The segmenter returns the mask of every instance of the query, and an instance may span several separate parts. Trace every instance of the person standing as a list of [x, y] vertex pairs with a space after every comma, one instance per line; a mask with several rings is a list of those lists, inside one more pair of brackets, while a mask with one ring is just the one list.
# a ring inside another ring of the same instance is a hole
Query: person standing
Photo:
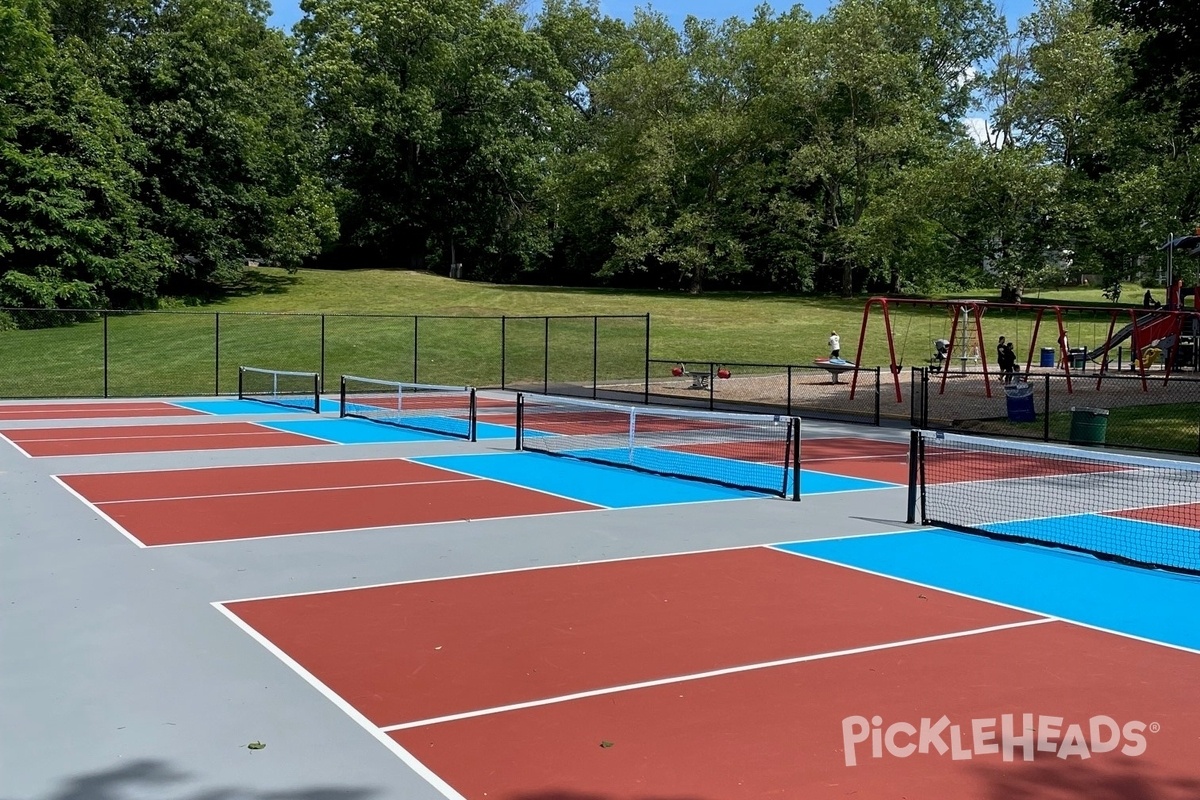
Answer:
[[995, 363], [1000, 370], [1003, 378], [1004, 375], [1003, 365], [1005, 358], [1005, 354], [1006, 336], [1000, 336], [998, 340]]
[[830, 359], [836, 359], [840, 358], [840, 338], [835, 329], [831, 334], [828, 341], [830, 349]]

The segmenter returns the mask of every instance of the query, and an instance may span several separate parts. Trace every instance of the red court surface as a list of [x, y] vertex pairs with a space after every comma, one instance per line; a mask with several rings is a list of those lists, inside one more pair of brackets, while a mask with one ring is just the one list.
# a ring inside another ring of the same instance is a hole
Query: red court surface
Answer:
[[163, 402], [119, 402], [106, 401], [79, 403], [28, 403], [0, 405], [0, 421], [13, 420], [26, 421], [64, 419], [92, 419], [140, 417], [195, 416], [204, 413]]
[[553, 513], [595, 509], [591, 505], [404, 460], [382, 460], [311, 463], [58, 476], [60, 481], [105, 516], [112, 524], [140, 545], [150, 546], [234, 540], [261, 537]]
[[[1019, 737], [1024, 714], [1065, 718], [1048, 744], [1066, 744], [1069, 724], [1088, 726], [1093, 715], [1156, 726], [1136, 762], [1140, 773], [1167, 781], [1192, 768], [1200, 722], [1200, 701], [1180, 694], [1200, 666], [1198, 656], [763, 548], [746, 549], [558, 567], [227, 603], [223, 609], [327, 693], [347, 703], [466, 798], [626, 798], [951, 798], [973, 800], [1046, 795], [996, 794], [997, 783], [1034, 786], [1065, 769], [1094, 775], [1128, 767], [1134, 756], [1096, 749], [1089, 760], [1030, 750], [1031, 763], [990, 752], [983, 733], [973, 755], [974, 720], [989, 720], [998, 735], [1002, 714], [1015, 715]], [[870, 738], [850, 747], [855, 764], [847, 764], [845, 719], [858, 716], [914, 725], [949, 717], [939, 740], [952, 751], [873, 756]]]
[[1111, 515], [1147, 522], [1177, 526], [1192, 529], [1200, 528], [1200, 503], [1192, 503], [1142, 508], [1110, 512]]
[[215, 450], [226, 449], [325, 445], [329, 442], [297, 434], [275, 430], [249, 422], [231, 422], [184, 425], [109, 426], [105, 427], [16, 429], [0, 430], [0, 436], [6, 438], [26, 454], [34, 457], [96, 455], [157, 452]]

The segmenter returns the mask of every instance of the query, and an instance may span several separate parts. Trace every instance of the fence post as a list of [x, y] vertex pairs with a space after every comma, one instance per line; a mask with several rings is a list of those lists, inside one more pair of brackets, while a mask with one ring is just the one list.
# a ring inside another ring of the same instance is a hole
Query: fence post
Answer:
[[[325, 390], [326, 352], [326, 315], [321, 313], [320, 344], [320, 376], [319, 391], [323, 394]], [[318, 408], [318, 414], [320, 409]]]
[[650, 344], [651, 338], [650, 317], [650, 313], [646, 313], [645, 318], [645, 362], [644, 385], [644, 405], [649, 403], [650, 390], [649, 386], [650, 382], [650, 357], [651, 351]]
[[102, 315], [103, 357], [102, 372], [103, 370], [103, 395], [106, 399], [109, 395], [109, 347], [108, 324], [109, 317], [107, 311], [104, 311]]
[[598, 316], [593, 316], [593, 344], [592, 399], [598, 399]]
[[1043, 426], [1043, 441], [1049, 442], [1051, 434], [1050, 416], [1051, 412], [1051, 377], [1048, 373], [1043, 376], [1044, 380], [1044, 403]]
[[502, 389], [506, 389], [506, 316], [502, 315], [501, 320], [501, 370], [500, 375], [501, 379], [500, 384]]
[[881, 369], [878, 365], [875, 370], [874, 405], [874, 425], [877, 427], [881, 425]]
[[792, 386], [793, 374], [792, 365], [787, 365], [787, 404], [786, 413], [790, 416], [792, 413]]
[[708, 407], [710, 411], [715, 410], [715, 400], [714, 396], [716, 380], [716, 364], [711, 361], [708, 365], [708, 376], [709, 402]]
[[414, 339], [413, 350], [413, 383], [418, 383], [418, 378], [419, 348], [418, 344], [419, 326], [419, 317], [414, 314], [413, 321], [413, 335]]
[[543, 394], [548, 394], [549, 358], [550, 324], [550, 316], [544, 317], [544, 353], [543, 376]]
[[214, 313], [214, 396], [220, 396], [220, 312]]

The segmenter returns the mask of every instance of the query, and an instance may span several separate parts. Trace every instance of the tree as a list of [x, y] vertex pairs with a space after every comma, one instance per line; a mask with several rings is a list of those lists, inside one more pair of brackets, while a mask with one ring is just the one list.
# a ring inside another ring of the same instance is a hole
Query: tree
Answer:
[[537, 200], [554, 142], [565, 122], [565, 103], [550, 90], [568, 82], [545, 40], [524, 28], [522, 19], [509, 5], [485, 0], [304, 0], [305, 19], [298, 25], [302, 52], [324, 138], [330, 177], [340, 190], [339, 210], [346, 242], [395, 265], [422, 267], [431, 253], [441, 262], [475, 259], [475, 274], [501, 275], [536, 258], [550, 242]]

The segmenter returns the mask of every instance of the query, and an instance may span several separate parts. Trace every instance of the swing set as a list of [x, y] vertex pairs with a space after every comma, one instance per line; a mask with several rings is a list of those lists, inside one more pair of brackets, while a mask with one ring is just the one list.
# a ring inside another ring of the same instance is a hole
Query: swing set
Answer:
[[[974, 361], [980, 364], [986, 396], [992, 398], [991, 375], [983, 341], [983, 318], [986, 313], [1014, 313], [1016, 330], [1023, 312], [1033, 314], [1026, 362], [1021, 380], [1027, 381], [1032, 367], [1039, 331], [1048, 314], [1058, 329], [1058, 365], [1065, 377], [1068, 394], [1073, 392], [1072, 361], [1082, 357], [1088, 360], [1101, 359], [1096, 386], [1098, 391], [1110, 365], [1109, 353], [1126, 339], [1132, 339], [1132, 348], [1144, 391], [1148, 391], [1146, 368], [1165, 353], [1173, 353], [1185, 329], [1200, 327], [1200, 295], [1198, 291], [1194, 311], [1158, 310], [1140, 314], [1133, 308], [1048, 306], [1010, 303], [991, 303], [981, 300], [933, 300], [879, 297], [869, 298], [865, 304], [851, 383], [850, 399], [854, 400], [871, 311], [876, 308], [882, 313], [896, 402], [903, 402], [900, 381], [913, 316], [918, 309], [945, 309], [950, 319], [949, 338], [933, 339], [932, 330], [934, 316], [929, 316], [935, 351], [926, 361], [940, 374], [939, 394], [944, 394], [954, 359], [960, 362], [960, 375], [979, 374], [967, 372], [966, 361]], [[1078, 312], [1109, 318], [1108, 332], [1102, 344], [1089, 352], [1085, 350], [1072, 352], [1068, 336], [1067, 313]], [[909, 319], [904, 331], [898, 356], [893, 313], [898, 317], [904, 309], [909, 309]], [[1175, 357], [1166, 356], [1164, 386], [1170, 378]], [[1131, 322], [1117, 331], [1117, 321], [1127, 314]]]

